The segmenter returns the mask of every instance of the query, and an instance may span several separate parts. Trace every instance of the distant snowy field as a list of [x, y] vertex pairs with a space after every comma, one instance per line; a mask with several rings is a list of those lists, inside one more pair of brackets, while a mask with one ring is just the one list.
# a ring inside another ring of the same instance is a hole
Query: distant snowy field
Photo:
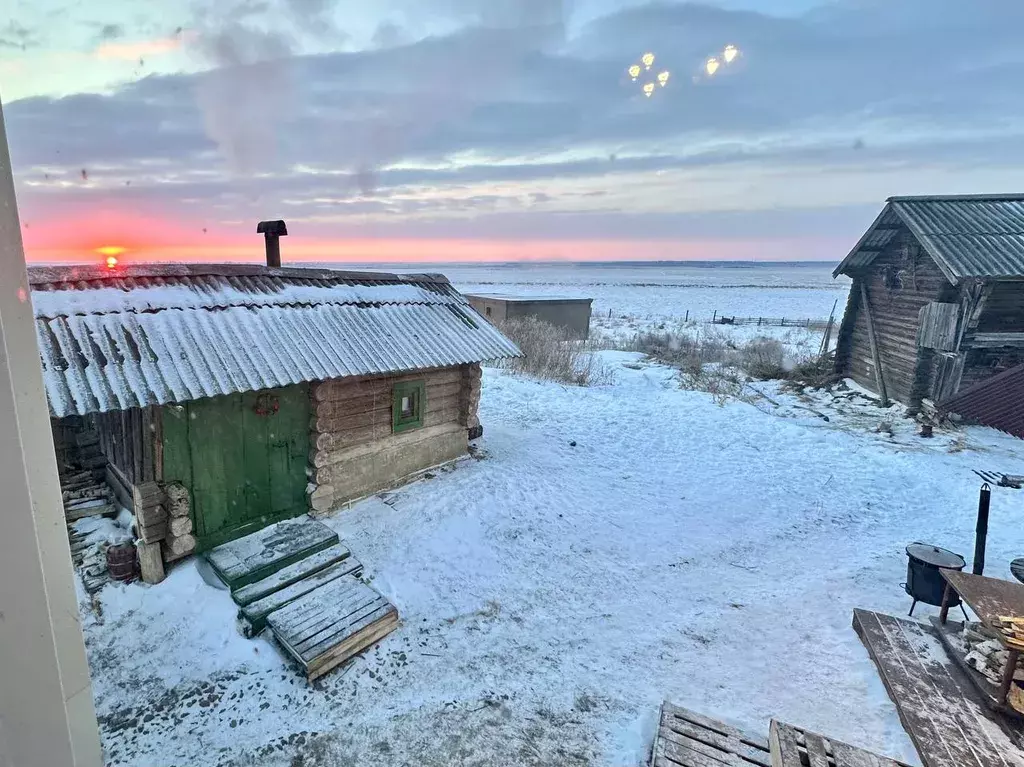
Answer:
[[758, 264], [724, 265], [662, 264], [645, 266], [592, 264], [569, 265], [531, 264], [468, 266], [456, 265], [439, 267], [462, 292], [503, 293], [593, 298], [594, 317], [623, 316], [669, 320], [689, 316], [691, 320], [710, 320], [714, 314], [724, 315], [825, 319], [838, 299], [837, 313], [842, 311], [849, 289], [849, 280], [842, 278], [833, 281], [830, 264]]
[[[702, 332], [715, 316], [726, 316], [824, 320], [834, 311], [837, 321], [841, 318], [849, 290], [849, 279], [831, 277], [832, 264], [817, 263], [721, 264], [544, 264], [527, 263], [487, 265], [433, 265], [403, 268], [397, 271], [442, 271], [463, 293], [490, 293], [593, 298], [591, 338], [599, 344], [627, 350], [638, 332]], [[756, 336], [778, 337], [800, 356], [817, 349], [822, 333], [775, 327], [734, 327], [718, 325], [714, 331], [740, 344]]]
[[[892, 436], [876, 428], [893, 415], [860, 396], [795, 395], [771, 383], [756, 384], [765, 399], [717, 405], [709, 395], [679, 389], [676, 372], [626, 352], [599, 352], [612, 381], [581, 389], [485, 370], [481, 407], [485, 431], [478, 456], [409, 486], [353, 505], [328, 520], [366, 566], [366, 576], [398, 607], [404, 624], [372, 650], [310, 688], [266, 639], [245, 640], [234, 626], [235, 608], [227, 593], [205, 584], [192, 561], [179, 565], [158, 587], [107, 585], [94, 605], [81, 605], [107, 763], [114, 765], [325, 767], [341, 764], [616, 767], [644, 766], [664, 698], [764, 735], [771, 716], [918, 763], [875, 669], [850, 625], [854, 606], [905, 615], [905, 544], [919, 539], [971, 553], [980, 468], [1024, 475], [1024, 443], [988, 429], [937, 430], [934, 440], [918, 438], [912, 422], [896, 419]], [[988, 557], [991, 574], [1009, 577], [1007, 563], [1024, 549], [1018, 511], [1023, 492], [998, 488], [993, 492]], [[936, 611], [920, 605], [921, 618]]]

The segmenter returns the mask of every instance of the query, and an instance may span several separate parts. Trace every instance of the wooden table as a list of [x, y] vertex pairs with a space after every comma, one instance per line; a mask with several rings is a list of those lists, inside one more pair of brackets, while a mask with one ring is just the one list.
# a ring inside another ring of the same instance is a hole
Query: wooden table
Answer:
[[1007, 660], [997, 698], [999, 704], [1004, 705], [1012, 683], [1020, 652], [1008, 646], [998, 621], [1001, 616], [1024, 616], [1024, 585], [1009, 581], [971, 574], [960, 571], [940, 568], [940, 572], [946, 582], [939, 621], [944, 624], [948, 615], [950, 598], [954, 590], [970, 606], [984, 626], [989, 629], [1008, 652]]

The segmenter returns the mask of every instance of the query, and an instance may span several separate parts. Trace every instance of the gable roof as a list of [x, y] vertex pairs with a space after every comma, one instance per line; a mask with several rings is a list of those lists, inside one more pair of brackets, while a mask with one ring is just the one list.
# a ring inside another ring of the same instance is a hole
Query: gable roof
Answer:
[[29, 278], [46, 389], [52, 416], [61, 417], [175, 402], [338, 377], [392, 373], [470, 363], [521, 354], [515, 345], [473, 310], [466, 299], [441, 274], [410, 275], [228, 264], [119, 266], [115, 271], [95, 266], [29, 267]]
[[962, 279], [1003, 280], [1024, 278], [1024, 194], [1012, 195], [890, 197], [880, 215], [850, 253], [834, 271], [834, 277], [870, 265], [892, 240], [901, 225], [909, 230], [951, 283], [956, 284]]

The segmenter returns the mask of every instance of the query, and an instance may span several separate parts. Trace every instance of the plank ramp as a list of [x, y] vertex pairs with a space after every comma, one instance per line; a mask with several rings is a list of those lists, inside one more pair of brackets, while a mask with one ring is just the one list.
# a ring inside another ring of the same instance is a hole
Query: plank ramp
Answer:
[[659, 727], [654, 743], [650, 763], [650, 767], [772, 767], [767, 740], [741, 731], [731, 726], [666, 702], [662, 704]]
[[266, 578], [288, 566], [339, 543], [338, 535], [322, 523], [307, 518], [286, 520], [269, 526], [251, 534], [215, 547], [205, 555], [218, 577], [234, 591], [255, 582]]
[[346, 576], [359, 576], [362, 572], [362, 565], [356, 558], [349, 556], [325, 568], [313, 572], [283, 588], [268, 594], [264, 597], [242, 607], [238, 615], [243, 622], [243, 633], [249, 637], [257, 636], [266, 627], [267, 617], [273, 612], [282, 608], [331, 581]]
[[267, 624], [280, 646], [305, 669], [309, 681], [313, 681], [388, 634], [399, 625], [397, 609], [374, 589], [349, 574], [330, 581], [287, 605], [270, 613], [267, 618]]
[[909, 767], [905, 763], [864, 750], [850, 745], [773, 719], [770, 726], [769, 743], [774, 767]]
[[858, 609], [854, 609], [853, 625], [869, 652], [925, 767], [1022, 767], [1024, 763], [1020, 732], [1014, 725], [989, 711], [974, 688], [957, 665], [949, 658], [933, 628], [925, 624]]

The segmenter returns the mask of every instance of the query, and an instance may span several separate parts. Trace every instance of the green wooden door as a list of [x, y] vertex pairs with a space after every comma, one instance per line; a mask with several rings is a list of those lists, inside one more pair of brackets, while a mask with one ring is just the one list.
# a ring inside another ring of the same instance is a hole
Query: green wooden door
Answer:
[[194, 525], [199, 551], [257, 530], [269, 524], [304, 513], [308, 508], [306, 496], [310, 408], [305, 384], [264, 392], [239, 394], [198, 400], [179, 406], [165, 406], [163, 415], [164, 481], [179, 481], [190, 490]]

